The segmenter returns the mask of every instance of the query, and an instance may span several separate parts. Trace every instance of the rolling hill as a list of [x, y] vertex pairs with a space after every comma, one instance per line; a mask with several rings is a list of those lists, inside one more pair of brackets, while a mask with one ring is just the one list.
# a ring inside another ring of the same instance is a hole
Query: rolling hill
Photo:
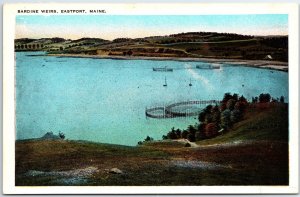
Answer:
[[130, 56], [153, 57], [176, 57], [205, 58], [247, 59], [252, 60], [272, 60], [288, 62], [288, 36], [251, 36], [227, 33], [205, 32], [190, 32], [161, 36], [156, 36], [141, 38], [118, 38], [111, 41], [98, 38], [82, 38], [77, 40], [73, 40], [60, 38], [48, 38], [34, 39], [24, 38], [15, 40], [15, 51], [34, 51], [39, 50], [54, 54], [82, 54], [104, 56]]

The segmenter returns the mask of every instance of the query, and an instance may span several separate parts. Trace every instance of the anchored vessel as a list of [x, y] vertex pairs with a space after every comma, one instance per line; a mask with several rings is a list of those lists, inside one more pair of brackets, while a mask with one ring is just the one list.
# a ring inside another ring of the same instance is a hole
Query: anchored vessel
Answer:
[[218, 64], [211, 64], [209, 65], [196, 65], [196, 68], [199, 69], [220, 69], [220, 65]]
[[167, 66], [163, 67], [161, 67], [153, 68], [153, 71], [166, 72], [173, 72], [173, 69], [171, 68], [167, 68]]

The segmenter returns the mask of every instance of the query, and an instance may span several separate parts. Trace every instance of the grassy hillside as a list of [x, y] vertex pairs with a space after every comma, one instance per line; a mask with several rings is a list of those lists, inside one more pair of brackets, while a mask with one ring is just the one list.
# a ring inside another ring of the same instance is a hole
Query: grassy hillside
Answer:
[[133, 39], [127, 38], [118, 38], [111, 41], [98, 38], [83, 38], [76, 40], [67, 40], [60, 38], [53, 38], [31, 39], [26, 38], [15, 40], [15, 51], [29, 51], [42, 50], [50, 53], [71, 54], [83, 54], [109, 56], [135, 56], [158, 57], [181, 57], [214, 58], [247, 59], [264, 60], [268, 54], [269, 60], [288, 61], [288, 36], [267, 36], [263, 37], [255, 36], [249, 36], [225, 33], [207, 32], [190, 32], [163, 36], [157, 36]]
[[[96, 143], [81, 141], [57, 140], [34, 140], [16, 141], [16, 185], [288, 185], [288, 117], [287, 105], [279, 103], [275, 105], [254, 106], [246, 112], [244, 119], [234, 126], [231, 130], [216, 138], [200, 141], [193, 147], [185, 147], [185, 142], [168, 140], [145, 143], [141, 146], [131, 147], [116, 145]], [[119, 170], [111, 170], [115, 168]]]
[[279, 141], [288, 142], [288, 108], [287, 104], [277, 103], [257, 103], [250, 106], [245, 114], [244, 119], [236, 124], [234, 126], [231, 130], [224, 134], [211, 139], [209, 139], [197, 142], [200, 145], [214, 144], [225, 143], [231, 143], [247, 141]]

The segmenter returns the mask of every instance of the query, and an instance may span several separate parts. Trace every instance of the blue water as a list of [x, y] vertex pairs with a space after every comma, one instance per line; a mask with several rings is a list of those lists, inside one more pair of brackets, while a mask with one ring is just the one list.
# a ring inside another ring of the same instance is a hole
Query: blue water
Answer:
[[[27, 56], [36, 53], [17, 52], [16, 57], [16, 133], [17, 139], [24, 139], [40, 137], [49, 131], [65, 133], [67, 139], [77, 139], [108, 143], [130, 145], [136, 145], [138, 141], [142, 140], [148, 135], [158, 140], [173, 127], [184, 129], [189, 125], [197, 122], [196, 117], [167, 119], [153, 119], [145, 117], [145, 107], [160, 106], [176, 102], [191, 100], [208, 100], [212, 99], [221, 100], [225, 92], [237, 93], [250, 99], [262, 93], [269, 93], [274, 97], [284, 96], [286, 101], [288, 97], [288, 73], [285, 72], [239, 66], [222, 65], [221, 69], [195, 69], [196, 65], [203, 64], [199, 62], [161, 61], [139, 60], [124, 60], [77, 58], [63, 58], [43, 56]], [[174, 68], [174, 72], [153, 72], [152, 67], [166, 67]], [[168, 82], [168, 87], [163, 87], [165, 76]], [[189, 87], [190, 80], [194, 86]]]

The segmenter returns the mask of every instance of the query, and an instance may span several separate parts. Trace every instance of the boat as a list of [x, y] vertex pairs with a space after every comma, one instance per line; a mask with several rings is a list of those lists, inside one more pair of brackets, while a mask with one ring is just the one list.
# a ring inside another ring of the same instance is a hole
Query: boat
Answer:
[[167, 68], [167, 66], [163, 67], [161, 67], [153, 68], [153, 71], [166, 72], [173, 72], [173, 69], [171, 68]]
[[191, 79], [190, 77], [190, 81], [189, 86], [192, 86]]
[[196, 68], [199, 69], [220, 69], [220, 64], [211, 64], [207, 65], [196, 65]]
[[165, 76], [165, 83], [162, 85], [165, 87], [167, 87], [167, 83], [166, 78]]

